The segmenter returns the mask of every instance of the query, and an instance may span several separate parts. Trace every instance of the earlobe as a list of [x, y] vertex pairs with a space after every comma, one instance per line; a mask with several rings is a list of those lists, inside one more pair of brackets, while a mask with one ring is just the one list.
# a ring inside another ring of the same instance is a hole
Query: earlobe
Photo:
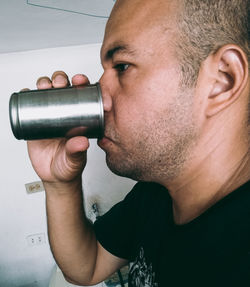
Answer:
[[238, 46], [234, 45], [226, 45], [219, 49], [212, 57], [213, 65], [213, 71], [212, 71], [214, 82], [208, 98], [208, 103], [206, 111], [207, 116], [210, 117], [216, 114], [227, 107], [233, 103], [239, 98], [247, 83], [248, 73], [248, 62], [244, 53]]

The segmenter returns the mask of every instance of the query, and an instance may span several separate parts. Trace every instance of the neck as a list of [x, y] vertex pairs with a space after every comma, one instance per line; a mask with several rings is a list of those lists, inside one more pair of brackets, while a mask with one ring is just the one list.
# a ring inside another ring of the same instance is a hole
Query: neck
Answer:
[[[192, 160], [187, 162], [187, 166], [182, 174], [172, 182], [165, 184], [166, 188], [168, 189], [173, 201], [173, 205], [174, 219], [176, 224], [184, 224], [192, 220], [197, 217], [218, 201], [230, 193], [249, 180], [250, 180], [250, 166], [249, 143], [238, 135], [235, 139], [228, 141], [224, 139], [219, 142], [212, 148], [210, 144], [209, 144], [201, 150], [210, 150], [202, 159], [200, 155], [205, 153], [196, 149], [195, 153], [197, 157], [192, 157]], [[224, 145], [226, 141], [228, 144]]]

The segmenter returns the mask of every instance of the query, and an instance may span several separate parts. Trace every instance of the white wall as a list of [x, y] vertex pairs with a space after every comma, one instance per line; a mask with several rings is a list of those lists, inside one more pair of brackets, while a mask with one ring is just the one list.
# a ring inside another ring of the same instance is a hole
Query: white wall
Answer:
[[[1, 162], [0, 185], [0, 228], [1, 232], [0, 239], [0, 287], [28, 286], [33, 287], [37, 286], [42, 287], [48, 286], [49, 277], [54, 263], [48, 243], [30, 247], [27, 242], [27, 236], [38, 233], [43, 233], [47, 236], [45, 204], [45, 196], [43, 192], [29, 195], [25, 192], [24, 184], [39, 180], [32, 168], [27, 155], [25, 142], [16, 140], [12, 134], [9, 122], [8, 109], [9, 98], [12, 93], [26, 87], [34, 89], [37, 78], [44, 75], [51, 76], [55, 70], [65, 70], [71, 78], [75, 73], [86, 73], [92, 82], [97, 82], [102, 72], [99, 57], [100, 44], [92, 45], [71, 47], [7, 54], [0, 54], [0, 82], [1, 86], [0, 101], [0, 130], [1, 134], [0, 143]], [[114, 203], [123, 198], [134, 182], [116, 176], [110, 173], [105, 164], [105, 154], [95, 145], [95, 140], [91, 140], [91, 146], [88, 156], [88, 163], [84, 177], [84, 192], [87, 199], [87, 206], [96, 200], [102, 214]]]

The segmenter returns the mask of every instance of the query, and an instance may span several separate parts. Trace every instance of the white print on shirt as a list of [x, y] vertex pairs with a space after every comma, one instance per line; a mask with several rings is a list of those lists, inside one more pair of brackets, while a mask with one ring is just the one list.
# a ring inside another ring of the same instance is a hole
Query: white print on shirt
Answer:
[[135, 262], [131, 263], [131, 266], [129, 272], [129, 286], [134, 287], [158, 287], [158, 283], [155, 283], [155, 272], [152, 271], [152, 262], [148, 267], [147, 265], [144, 254], [144, 249], [141, 247], [139, 254], [136, 259]]

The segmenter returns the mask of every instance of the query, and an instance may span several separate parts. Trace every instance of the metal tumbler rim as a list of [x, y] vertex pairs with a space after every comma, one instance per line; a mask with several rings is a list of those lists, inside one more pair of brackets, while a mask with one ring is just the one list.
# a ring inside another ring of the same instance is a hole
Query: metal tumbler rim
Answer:
[[19, 115], [18, 106], [19, 108], [18, 99], [18, 95], [17, 93], [13, 93], [11, 96], [9, 103], [9, 115], [11, 126], [12, 131], [14, 135], [18, 140], [21, 139], [22, 139], [22, 135], [20, 133], [21, 129], [20, 128]]
[[99, 99], [100, 111], [100, 130], [102, 131], [100, 139], [102, 136], [103, 138], [104, 130], [105, 123], [104, 120], [104, 113], [103, 104], [102, 95], [101, 88], [99, 82], [98, 82], [94, 85], [96, 85], [98, 92]]

